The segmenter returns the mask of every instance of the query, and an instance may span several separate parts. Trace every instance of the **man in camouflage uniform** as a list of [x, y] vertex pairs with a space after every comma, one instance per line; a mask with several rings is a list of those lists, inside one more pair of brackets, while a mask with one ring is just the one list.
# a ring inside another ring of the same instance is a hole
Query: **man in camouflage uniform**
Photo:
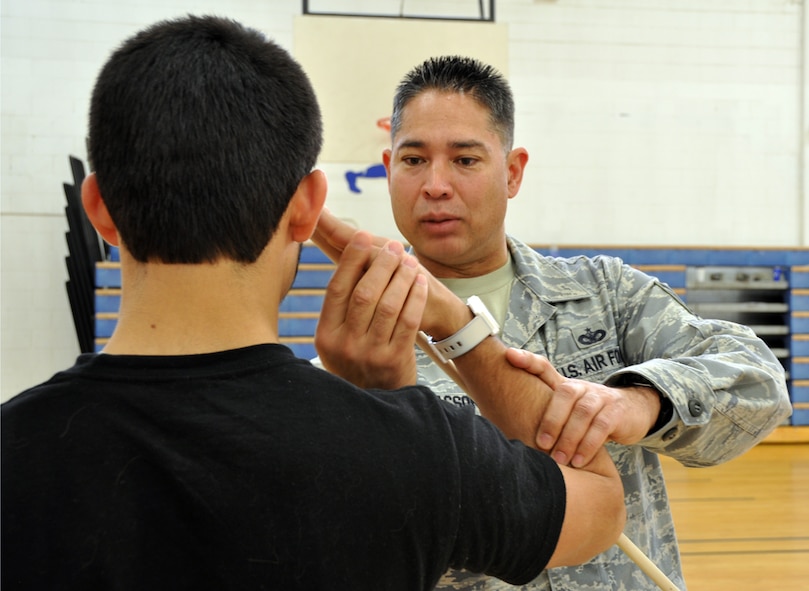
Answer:
[[[622, 476], [627, 510], [626, 534], [680, 589], [685, 589], [675, 531], [658, 454], [665, 454], [689, 466], [707, 466], [726, 461], [750, 449], [787, 417], [791, 411], [782, 366], [764, 343], [747, 326], [696, 317], [667, 286], [611, 257], [561, 259], [542, 256], [504, 232], [506, 202], [518, 192], [528, 155], [523, 148], [513, 149], [513, 100], [507, 82], [493, 68], [465, 58], [448, 57], [428, 60], [407, 75], [396, 92], [392, 122], [392, 149], [384, 152], [395, 220], [423, 266], [461, 298], [478, 295], [500, 323], [503, 343], [546, 356], [553, 368], [540, 376], [555, 392], [537, 433], [537, 443], [562, 464], [585, 465], [599, 446], [606, 444]], [[522, 589], [581, 591], [655, 590], [657, 586], [616, 546], [581, 567], [550, 569]], [[375, 343], [363, 349], [360, 341], [318, 337], [319, 356], [333, 372], [359, 364], [390, 376], [392, 364], [407, 375], [406, 363]], [[425, 353], [417, 351], [418, 382], [430, 387], [441, 398], [459, 404], [475, 404]], [[498, 580], [460, 571], [449, 571], [438, 589], [513, 589]]]
[[[514, 270], [508, 309], [500, 338], [507, 345], [542, 354], [566, 377], [613, 385], [649, 382], [671, 402], [672, 416], [636, 445], [606, 444], [623, 479], [628, 514], [625, 534], [681, 589], [685, 589], [672, 517], [658, 454], [665, 454], [689, 466], [710, 466], [733, 458], [757, 443], [787, 416], [790, 408], [779, 362], [749, 328], [718, 320], [696, 318], [664, 284], [610, 257], [559, 259], [543, 257], [524, 244], [508, 236], [507, 242]], [[616, 545], [582, 567], [550, 569], [522, 589], [628, 591], [658, 588]], [[456, 403], [473, 403], [425, 353], [417, 352], [419, 379], [441, 397]], [[510, 585], [474, 574], [454, 571], [446, 575], [438, 589], [514, 589]], [[467, 293], [455, 291], [462, 299]]]

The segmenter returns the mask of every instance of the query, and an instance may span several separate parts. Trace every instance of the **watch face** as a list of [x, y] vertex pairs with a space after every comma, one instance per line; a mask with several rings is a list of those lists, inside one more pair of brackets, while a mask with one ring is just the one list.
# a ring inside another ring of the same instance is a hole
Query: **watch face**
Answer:
[[490, 331], [490, 335], [496, 335], [500, 329], [499, 325], [492, 315], [488, 310], [482, 300], [477, 296], [472, 296], [467, 300], [467, 304], [475, 316], [485, 321]]

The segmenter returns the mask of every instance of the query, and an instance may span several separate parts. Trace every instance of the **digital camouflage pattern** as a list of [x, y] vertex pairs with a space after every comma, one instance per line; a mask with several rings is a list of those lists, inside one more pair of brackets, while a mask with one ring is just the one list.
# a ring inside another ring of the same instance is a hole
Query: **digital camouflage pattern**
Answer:
[[[740, 455], [760, 441], [792, 413], [783, 368], [775, 356], [750, 328], [724, 321], [703, 319], [693, 314], [668, 286], [610, 256], [562, 258], [543, 257], [526, 245], [510, 237], [507, 242], [516, 267], [516, 279], [511, 290], [509, 309], [500, 337], [505, 344], [546, 356], [563, 376], [614, 385], [644, 377], [672, 401], [676, 412], [670, 422], [635, 446], [607, 445], [623, 479], [627, 512], [626, 534], [681, 590], [685, 590], [679, 552], [661, 466], [657, 454], [665, 454], [688, 466], [712, 466]], [[461, 571], [448, 571], [436, 589], [594, 591], [635, 591], [659, 589], [616, 545], [583, 566], [546, 570], [528, 586], [515, 587], [492, 578]], [[474, 404], [424, 353], [418, 350], [419, 383], [429, 386], [439, 397], [456, 404]]]

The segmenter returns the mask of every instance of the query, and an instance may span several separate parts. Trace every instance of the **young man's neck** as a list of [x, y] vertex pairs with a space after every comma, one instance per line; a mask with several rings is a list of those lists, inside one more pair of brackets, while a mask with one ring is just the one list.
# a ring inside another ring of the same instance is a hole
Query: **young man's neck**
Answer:
[[258, 264], [244, 265], [228, 261], [197, 265], [143, 264], [130, 261], [122, 261], [123, 290], [119, 319], [115, 330], [104, 350], [106, 354], [181, 355], [213, 352], [278, 341], [277, 327], [279, 306], [285, 290]]

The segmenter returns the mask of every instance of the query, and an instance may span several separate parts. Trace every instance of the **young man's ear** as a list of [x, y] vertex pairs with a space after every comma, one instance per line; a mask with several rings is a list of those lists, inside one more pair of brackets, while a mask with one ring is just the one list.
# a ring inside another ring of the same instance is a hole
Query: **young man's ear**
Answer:
[[114, 246], [120, 245], [117, 229], [109, 214], [106, 205], [103, 200], [100, 193], [95, 173], [90, 173], [83, 181], [81, 189], [82, 203], [85, 211], [90, 221], [105, 241]]
[[315, 170], [303, 178], [291, 200], [287, 210], [289, 222], [289, 230], [291, 239], [296, 242], [303, 243], [312, 236], [324, 204], [327, 192], [327, 180], [325, 174], [320, 170]]

